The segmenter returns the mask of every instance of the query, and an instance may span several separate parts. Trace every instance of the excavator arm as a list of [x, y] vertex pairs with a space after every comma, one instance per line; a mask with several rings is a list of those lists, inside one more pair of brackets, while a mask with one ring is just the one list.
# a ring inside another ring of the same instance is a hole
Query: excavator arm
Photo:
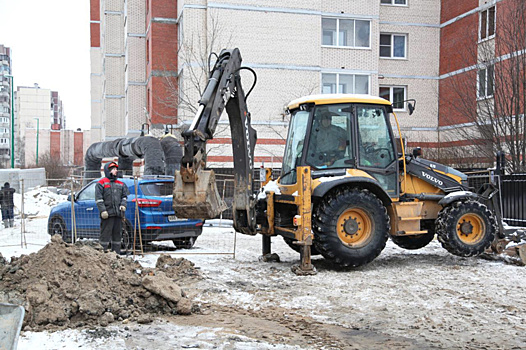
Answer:
[[183, 218], [200, 218], [207, 219], [217, 217], [226, 207], [219, 195], [215, 181], [215, 173], [210, 170], [205, 170], [206, 162], [206, 143], [212, 139], [223, 111], [226, 107], [230, 125], [234, 163], [234, 188], [233, 207], [234, 227], [237, 231], [247, 234], [256, 234], [255, 204], [256, 200], [253, 191], [253, 172], [254, 150], [257, 137], [256, 132], [251, 125], [251, 116], [247, 109], [245, 93], [241, 84], [240, 70], [247, 69], [254, 73], [254, 85], [256, 81], [255, 73], [251, 69], [241, 67], [242, 58], [238, 49], [222, 50], [211, 72], [205, 89], [199, 102], [198, 110], [188, 130], [182, 134], [184, 141], [184, 153], [181, 163], [181, 170], [176, 172], [174, 190], [174, 209], [177, 216]]

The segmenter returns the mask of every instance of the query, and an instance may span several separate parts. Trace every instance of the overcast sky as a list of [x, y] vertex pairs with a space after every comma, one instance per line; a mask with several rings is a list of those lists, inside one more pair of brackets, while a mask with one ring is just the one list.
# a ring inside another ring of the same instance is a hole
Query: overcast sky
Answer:
[[63, 104], [66, 117], [67, 129], [90, 129], [90, 49], [89, 26], [89, 0], [0, 0], [0, 44], [12, 48], [12, 73], [14, 77], [15, 89], [19, 86], [33, 86], [36, 82], [42, 88], [58, 91]]

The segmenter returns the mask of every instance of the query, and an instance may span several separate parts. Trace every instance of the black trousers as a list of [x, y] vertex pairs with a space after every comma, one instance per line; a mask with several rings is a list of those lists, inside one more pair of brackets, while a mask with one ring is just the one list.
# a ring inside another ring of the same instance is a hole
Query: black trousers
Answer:
[[101, 228], [100, 243], [104, 249], [108, 248], [110, 242], [111, 240], [111, 250], [120, 253], [121, 244], [122, 222], [122, 218], [119, 216], [113, 216], [106, 219], [101, 219]]

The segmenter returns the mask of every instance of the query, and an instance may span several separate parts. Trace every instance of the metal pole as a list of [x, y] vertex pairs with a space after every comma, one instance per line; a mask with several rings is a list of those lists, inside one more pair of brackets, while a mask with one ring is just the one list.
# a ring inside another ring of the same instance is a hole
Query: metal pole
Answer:
[[72, 244], [76, 242], [77, 235], [76, 226], [75, 207], [74, 209], [75, 197], [74, 189], [73, 176], [71, 179], [71, 218], [72, 228], [71, 232], [72, 238]]
[[20, 180], [21, 188], [21, 247], [23, 248], [24, 237], [25, 231], [25, 219], [24, 200], [25, 193], [24, 184], [24, 179], [22, 179]]
[[7, 75], [7, 77], [11, 78], [11, 168], [14, 168], [14, 154], [15, 150], [14, 141], [14, 77], [11, 75]]
[[38, 157], [39, 139], [39, 118], [33, 118], [37, 120], [37, 124], [36, 145], [36, 165], [38, 168]]

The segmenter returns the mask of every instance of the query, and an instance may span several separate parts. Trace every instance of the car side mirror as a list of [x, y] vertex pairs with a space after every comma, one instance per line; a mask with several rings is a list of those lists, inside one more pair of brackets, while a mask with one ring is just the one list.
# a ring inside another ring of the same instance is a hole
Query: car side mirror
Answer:
[[420, 147], [416, 147], [418, 148], [414, 148], [412, 152], [414, 158], [416, 158], [422, 155], [422, 151]]
[[67, 197], [67, 201], [72, 201], [72, 196], [70, 193]]

